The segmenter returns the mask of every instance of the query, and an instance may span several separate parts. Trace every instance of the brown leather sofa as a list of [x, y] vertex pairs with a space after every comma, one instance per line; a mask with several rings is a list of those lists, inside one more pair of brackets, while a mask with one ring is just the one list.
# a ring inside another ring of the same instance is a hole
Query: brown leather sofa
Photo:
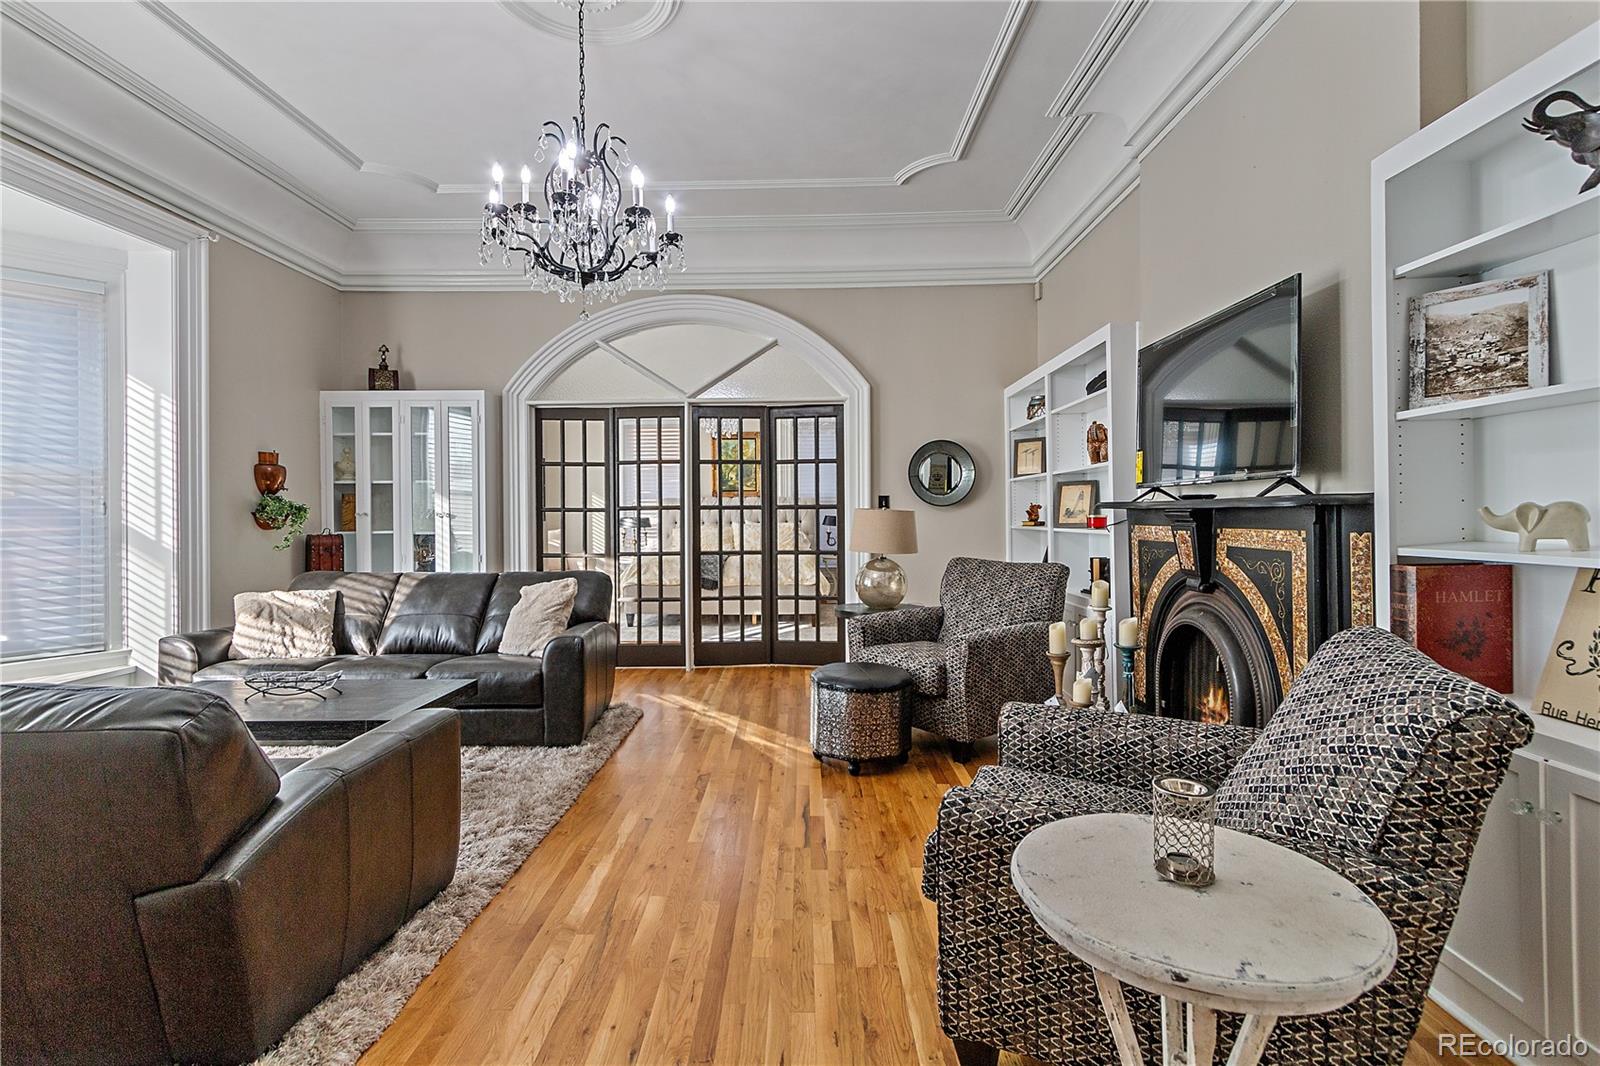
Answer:
[[452, 710], [417, 710], [280, 775], [227, 704], [195, 690], [13, 686], [0, 689], [0, 767], [6, 792], [0, 810], [0, 927], [0, 1058], [5, 1062], [237, 1062], [258, 1056], [454, 877], [460, 830], [459, 718]]
[[[611, 577], [599, 571], [579, 572], [431, 573], [372, 573], [310, 572], [293, 579], [289, 589], [334, 589], [340, 592], [334, 625], [335, 656], [310, 659], [230, 659], [231, 627], [167, 637], [160, 641], [159, 678], [164, 685], [237, 677], [263, 667], [340, 672], [344, 680], [425, 678], [474, 680], [476, 692], [460, 704], [463, 743], [478, 745], [576, 745], [611, 703], [618, 649], [617, 628], [608, 620], [612, 595]], [[578, 586], [569, 628], [552, 639], [539, 655], [500, 655], [499, 644], [507, 618], [527, 584], [573, 577]]]

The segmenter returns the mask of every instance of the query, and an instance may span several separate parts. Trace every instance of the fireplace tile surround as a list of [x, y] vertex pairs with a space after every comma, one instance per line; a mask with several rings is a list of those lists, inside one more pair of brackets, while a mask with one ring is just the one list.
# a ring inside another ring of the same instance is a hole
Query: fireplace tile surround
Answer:
[[[1135, 657], [1133, 692], [1140, 710], [1170, 716], [1264, 726], [1299, 672], [1321, 643], [1339, 630], [1373, 623], [1373, 500], [1370, 494], [1311, 495], [1199, 499], [1153, 499], [1106, 505], [1126, 511], [1129, 528], [1129, 565], [1134, 611], [1140, 619], [1143, 648]], [[1187, 672], [1199, 668], [1216, 677], [1194, 679]]]

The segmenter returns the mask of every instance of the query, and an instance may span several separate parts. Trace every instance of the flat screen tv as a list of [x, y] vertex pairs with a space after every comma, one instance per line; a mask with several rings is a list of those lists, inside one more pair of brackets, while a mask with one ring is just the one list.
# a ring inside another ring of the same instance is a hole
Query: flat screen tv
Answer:
[[1138, 361], [1138, 479], [1141, 486], [1186, 485], [1298, 475], [1300, 458], [1300, 278], [1297, 274], [1163, 339], [1140, 348]]

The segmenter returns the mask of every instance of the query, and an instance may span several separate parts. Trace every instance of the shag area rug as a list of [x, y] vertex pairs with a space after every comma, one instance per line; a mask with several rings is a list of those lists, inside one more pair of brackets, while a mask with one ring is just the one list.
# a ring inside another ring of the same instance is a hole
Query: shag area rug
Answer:
[[[628, 703], [613, 704], [594, 726], [583, 744], [570, 747], [463, 747], [462, 752], [461, 838], [455, 877], [449, 885], [285, 1034], [280, 1043], [256, 1061], [263, 1066], [317, 1066], [354, 1063], [389, 1025], [424, 978], [578, 798], [584, 788], [640, 720], [643, 712]], [[327, 748], [272, 746], [266, 752], [273, 758], [312, 757]]]

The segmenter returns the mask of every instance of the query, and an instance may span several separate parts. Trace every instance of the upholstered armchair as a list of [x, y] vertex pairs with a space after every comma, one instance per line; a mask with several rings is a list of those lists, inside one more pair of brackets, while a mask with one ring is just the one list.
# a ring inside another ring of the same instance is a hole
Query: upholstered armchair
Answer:
[[[1340, 1011], [1280, 1020], [1267, 1047], [1266, 1062], [1312, 1066], [1401, 1066], [1450, 927], [1483, 818], [1514, 750], [1532, 738], [1532, 722], [1509, 700], [1438, 665], [1386, 631], [1366, 627], [1341, 633], [1320, 647], [1265, 730], [1184, 722], [1138, 714], [1093, 713], [1011, 703], [1001, 716], [999, 765], [981, 770], [972, 785], [948, 791], [925, 852], [923, 890], [938, 908], [938, 999], [943, 1030], [954, 1040], [962, 1066], [994, 1062], [999, 1048], [1053, 1063], [1098, 1066], [1117, 1060], [1089, 968], [1041, 933], [1012, 887], [1010, 864], [1015, 845], [1033, 828], [1057, 819], [1096, 812], [1149, 812], [1151, 777], [1175, 773], [1219, 784], [1217, 823], [1278, 842], [1337, 870], [1370, 896], [1393, 923], [1399, 945], [1399, 964], [1383, 983]], [[1148, 1056], [1160, 1047], [1158, 1000], [1130, 987], [1127, 1000]], [[1237, 1024], [1223, 1015], [1226, 1045]]]
[[1049, 623], [1062, 620], [1069, 569], [1052, 563], [1018, 563], [957, 557], [948, 563], [941, 582], [940, 606], [906, 608], [851, 618], [846, 627], [847, 659], [902, 667], [912, 675], [912, 724], [947, 739], [956, 758], [970, 759], [973, 742], [996, 734], [1001, 707], [1009, 700], [1041, 701], [1053, 694], [1053, 678], [1047, 658]]

